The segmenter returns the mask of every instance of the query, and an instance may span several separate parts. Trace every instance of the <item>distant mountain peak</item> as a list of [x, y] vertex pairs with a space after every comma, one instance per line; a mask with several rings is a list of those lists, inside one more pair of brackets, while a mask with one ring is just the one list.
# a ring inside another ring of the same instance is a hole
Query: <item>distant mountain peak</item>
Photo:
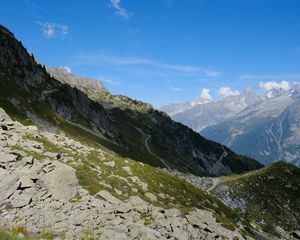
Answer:
[[240, 112], [249, 106], [254, 105], [262, 101], [262, 98], [256, 93], [254, 89], [248, 87], [242, 93], [231, 95], [216, 101], [210, 96], [208, 88], [203, 90], [199, 98], [194, 101], [183, 104], [172, 104], [161, 108], [160, 110], [164, 111], [170, 115], [173, 119], [182, 123], [190, 127], [194, 130], [198, 132], [204, 128], [213, 125], [230, 117]]
[[283, 94], [288, 91], [289, 90], [287, 90], [283, 88], [275, 88], [271, 90], [266, 93], [266, 98], [270, 99], [269, 98], [277, 97]]
[[244, 90], [244, 94], [247, 95], [257, 95], [254, 89], [250, 87], [248, 87]]

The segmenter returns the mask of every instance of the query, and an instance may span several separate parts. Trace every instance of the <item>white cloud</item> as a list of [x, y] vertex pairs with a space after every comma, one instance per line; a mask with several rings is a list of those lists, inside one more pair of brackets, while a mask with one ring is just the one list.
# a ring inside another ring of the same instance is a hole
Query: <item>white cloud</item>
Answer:
[[69, 27], [66, 25], [60, 24], [58, 23], [42, 22], [37, 21], [36, 23], [40, 25], [44, 36], [47, 38], [65, 38], [69, 33]]
[[281, 89], [286, 91], [290, 89], [290, 87], [289, 82], [285, 81], [279, 82], [272, 81], [268, 81], [270, 82], [260, 82], [259, 87], [260, 85], [260, 88], [267, 92], [278, 89]]
[[169, 90], [176, 93], [180, 92], [184, 89], [177, 87], [171, 87]]
[[222, 87], [219, 90], [219, 95], [223, 98], [225, 98], [229, 96], [235, 95], [239, 95], [241, 93], [237, 90], [233, 90], [229, 87], [224, 87], [226, 86]]
[[211, 77], [219, 77], [223, 75], [223, 73], [221, 72], [216, 71], [211, 69], [203, 68], [195, 66], [174, 65], [170, 64], [164, 64], [156, 63], [156, 65], [158, 65], [162, 67], [174, 70], [181, 72], [188, 73], [201, 73], [201, 72], [205, 74], [206, 76]]
[[132, 13], [127, 11], [126, 9], [121, 7], [121, 0], [110, 0], [111, 6], [115, 9], [115, 13], [116, 15], [121, 17], [125, 19], [126, 19], [130, 18], [133, 14]]
[[211, 95], [210, 94], [210, 90], [205, 88], [203, 89], [202, 90], [200, 96], [200, 98], [210, 101], [214, 100], [213, 99]]
[[191, 106], [195, 106], [195, 105], [208, 103], [213, 101], [213, 99], [211, 95], [210, 94], [210, 90], [205, 88], [203, 89], [202, 90], [200, 96], [195, 100], [190, 102]]

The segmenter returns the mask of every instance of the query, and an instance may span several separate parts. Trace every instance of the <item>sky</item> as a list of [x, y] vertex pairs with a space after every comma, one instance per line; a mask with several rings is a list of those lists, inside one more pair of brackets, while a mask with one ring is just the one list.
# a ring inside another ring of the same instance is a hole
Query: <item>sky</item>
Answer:
[[135, 0], [0, 0], [0, 23], [11, 30], [15, 35], [36, 58], [40, 62], [48, 66], [66, 67], [78, 76], [91, 77], [103, 81], [111, 93], [124, 95], [153, 104], [156, 108], [170, 103], [189, 101], [201, 96], [211, 99], [218, 99], [233, 94], [239, 94], [248, 86], [261, 93], [270, 88], [284, 87], [300, 81], [300, 0]]

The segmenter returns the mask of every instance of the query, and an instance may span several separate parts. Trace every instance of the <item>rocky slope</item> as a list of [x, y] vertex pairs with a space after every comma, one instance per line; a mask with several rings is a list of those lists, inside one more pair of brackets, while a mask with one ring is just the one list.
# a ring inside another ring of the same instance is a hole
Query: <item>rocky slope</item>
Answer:
[[[240, 217], [216, 198], [186, 182], [144, 164], [136, 162], [130, 159], [118, 158], [103, 151], [70, 138], [57, 129], [50, 132], [31, 125], [25, 126], [13, 120], [0, 108], [0, 229], [6, 229], [16, 235], [12, 240], [26, 237], [36, 239], [149, 239], [153, 240], [158, 239], [243, 239], [247, 236], [251, 236], [251, 227], [243, 222]], [[0, 239], [10, 239], [9, 234], [0, 231]]]
[[280, 93], [271, 98], [269, 98], [253, 107], [246, 109], [235, 116], [223, 122], [207, 128], [200, 132], [208, 138], [226, 145], [239, 153], [258, 159], [264, 164], [268, 164], [277, 161], [285, 161], [300, 166], [300, 140], [299, 136], [300, 122], [300, 90], [299, 86], [294, 86], [291, 90]]
[[164, 170], [168, 173], [185, 180], [197, 187], [205, 190], [221, 199], [223, 203], [239, 212], [246, 219], [250, 222], [252, 227], [266, 231], [274, 236], [269, 237], [260, 232], [256, 231], [256, 239], [275, 239], [276, 236], [281, 239], [300, 239], [300, 210], [298, 202], [300, 197], [299, 195], [300, 183], [300, 169], [290, 164], [282, 162], [278, 162], [258, 170], [238, 175], [234, 175], [215, 178], [200, 177], [189, 174], [185, 174], [177, 171], [172, 171]]
[[199, 132], [206, 127], [214, 125], [223, 121], [235, 115], [240, 112], [247, 107], [252, 106], [262, 101], [262, 99], [257, 95], [253, 89], [247, 88], [243, 93], [239, 95], [229, 96], [224, 99], [218, 101], [202, 102], [201, 101], [193, 104], [174, 104], [160, 108], [167, 113], [176, 121], [180, 122], [193, 129], [194, 131]]
[[56, 127], [64, 131], [70, 136], [96, 144], [100, 144], [102, 148], [108, 149], [123, 157], [127, 157], [159, 167], [172, 168], [192, 172], [199, 175], [215, 175], [228, 174], [234, 172], [241, 172], [262, 167], [257, 162], [251, 159], [237, 155], [225, 147], [212, 141], [208, 141], [190, 129], [171, 120], [167, 115], [154, 109], [149, 105], [121, 96], [114, 96], [105, 91], [82, 91], [75, 86], [71, 87], [68, 81], [62, 81], [69, 74], [63, 74], [59, 81], [50, 76], [44, 67], [36, 63], [33, 56], [28, 54], [27, 50], [22, 45], [6, 28], [0, 26], [0, 106], [6, 110], [12, 117], [24, 123], [33, 122], [41, 127], [49, 128]]

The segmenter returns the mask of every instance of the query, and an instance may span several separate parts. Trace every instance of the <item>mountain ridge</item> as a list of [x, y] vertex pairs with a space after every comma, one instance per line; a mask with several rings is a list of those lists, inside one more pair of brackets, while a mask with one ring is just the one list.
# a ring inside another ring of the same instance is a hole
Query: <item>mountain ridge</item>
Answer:
[[[232, 95], [217, 101], [204, 102], [200, 104], [194, 104], [188, 103], [181, 105], [182, 104], [174, 105], [174, 104], [167, 106], [161, 108], [162, 111], [166, 111], [174, 120], [182, 123], [192, 128], [194, 131], [199, 132], [206, 127], [216, 124], [225, 120], [233, 116], [244, 109], [258, 103], [263, 100], [257, 95], [253, 89], [247, 88], [242, 94], [236, 95]], [[173, 109], [175, 109], [179, 106], [183, 107], [175, 113]]]
[[[264, 164], [268, 164], [277, 161], [285, 161], [300, 166], [299, 144], [299, 137], [298, 130], [300, 126], [299, 122], [300, 102], [298, 86], [295, 86], [290, 90], [268, 99], [253, 107], [245, 110], [233, 117], [213, 126], [208, 127], [200, 132], [206, 137], [222, 143], [232, 148], [236, 151], [258, 159]], [[250, 150], [248, 145], [252, 145]]]

